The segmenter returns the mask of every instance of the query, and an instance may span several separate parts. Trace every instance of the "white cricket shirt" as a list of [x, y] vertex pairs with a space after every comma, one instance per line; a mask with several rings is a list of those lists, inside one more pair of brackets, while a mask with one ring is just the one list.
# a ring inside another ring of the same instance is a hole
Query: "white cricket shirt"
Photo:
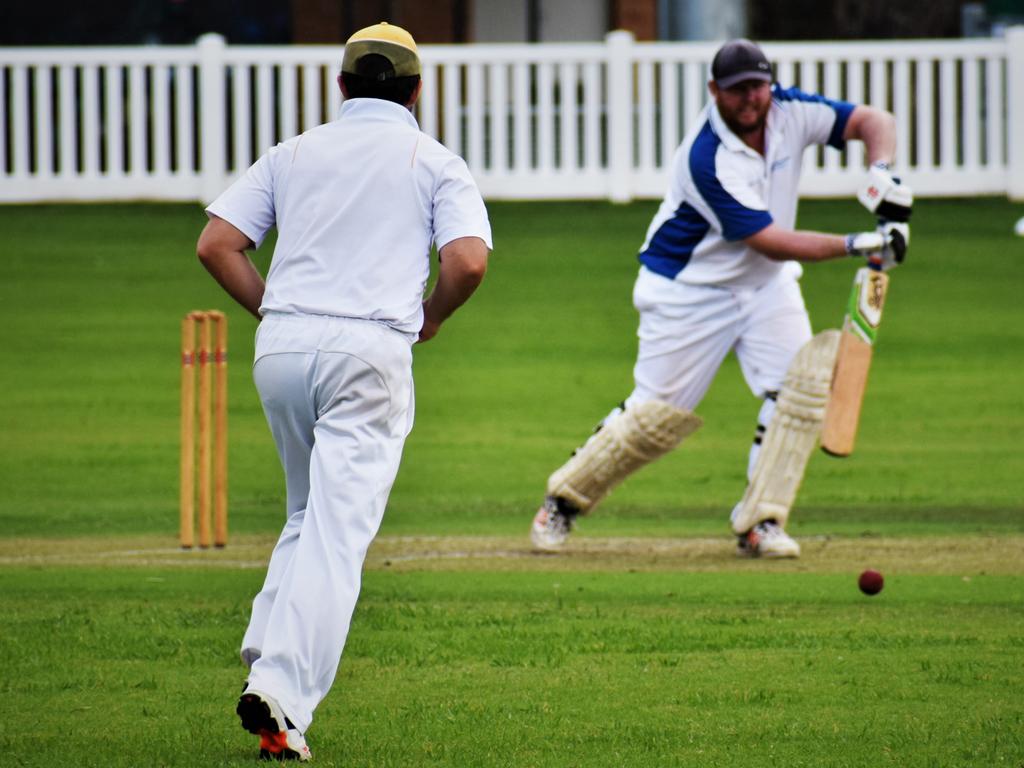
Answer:
[[668, 191], [648, 229], [639, 259], [648, 270], [683, 283], [755, 288], [765, 284], [786, 268], [796, 268], [795, 263], [773, 261], [748, 247], [741, 241], [773, 223], [790, 230], [795, 227], [799, 178], [804, 150], [807, 146], [824, 143], [842, 150], [844, 129], [855, 105], [774, 85], [767, 119], [765, 157], [748, 146], [726, 126], [712, 100], [674, 154]]
[[422, 298], [429, 275], [429, 255], [432, 242], [439, 248], [460, 237], [478, 236], [491, 248], [491, 232], [485, 205], [463, 159], [420, 131], [413, 115], [402, 106], [385, 100], [361, 98], [345, 101], [338, 119], [274, 146], [206, 209], [210, 213], [226, 220], [259, 246], [271, 226], [277, 225], [278, 239], [266, 280], [266, 289], [260, 312], [295, 313], [359, 318], [382, 322], [414, 337], [423, 325]]

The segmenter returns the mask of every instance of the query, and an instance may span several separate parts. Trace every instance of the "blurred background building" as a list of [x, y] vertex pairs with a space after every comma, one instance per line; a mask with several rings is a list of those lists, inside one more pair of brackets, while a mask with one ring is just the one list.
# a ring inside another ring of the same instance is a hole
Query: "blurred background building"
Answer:
[[1011, 23], [1024, 23], [1024, 0], [696, 0], [434, 0], [428, 3], [421, 0], [108, 0], [85, 7], [69, 0], [40, 0], [36, 2], [5, 2], [0, 9], [0, 46], [177, 44], [189, 43], [205, 32], [217, 32], [234, 44], [341, 43], [355, 30], [384, 19], [406, 27], [422, 43], [595, 41], [614, 29], [629, 29], [638, 40], [717, 40], [743, 35], [762, 40], [941, 38], [997, 35]]

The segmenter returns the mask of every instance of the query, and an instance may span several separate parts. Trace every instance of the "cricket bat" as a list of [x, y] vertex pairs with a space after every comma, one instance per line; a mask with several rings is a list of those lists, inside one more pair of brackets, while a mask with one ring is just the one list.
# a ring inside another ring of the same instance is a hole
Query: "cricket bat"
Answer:
[[875, 342], [882, 315], [889, 279], [885, 272], [869, 267], [862, 267], [856, 272], [842, 328], [830, 396], [826, 409], [821, 436], [821, 449], [828, 454], [837, 457], [847, 457], [853, 450]]

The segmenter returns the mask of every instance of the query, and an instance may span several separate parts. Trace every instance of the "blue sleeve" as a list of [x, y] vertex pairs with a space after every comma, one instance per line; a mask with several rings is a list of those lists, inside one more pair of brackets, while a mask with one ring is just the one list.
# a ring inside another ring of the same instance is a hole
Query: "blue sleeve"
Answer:
[[707, 125], [693, 144], [689, 156], [690, 175], [700, 195], [712, 209], [722, 226], [722, 236], [729, 241], [738, 241], [750, 236], [770, 225], [773, 220], [771, 215], [767, 210], [748, 207], [736, 199], [722, 184], [719, 178], [716, 165], [717, 151], [721, 141]]
[[795, 87], [784, 89], [776, 85], [773, 91], [773, 98], [781, 102], [789, 101], [820, 104], [830, 107], [835, 115], [826, 144], [840, 150], [845, 148], [843, 137], [848, 120], [856, 105], [849, 102], [829, 99], [818, 94], [808, 94]]

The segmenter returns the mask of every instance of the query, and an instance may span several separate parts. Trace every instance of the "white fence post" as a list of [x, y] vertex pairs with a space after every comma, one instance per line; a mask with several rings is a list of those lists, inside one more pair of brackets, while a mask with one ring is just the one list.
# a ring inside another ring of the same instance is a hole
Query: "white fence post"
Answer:
[[632, 166], [634, 140], [633, 121], [632, 48], [634, 41], [633, 35], [628, 31], [616, 30], [606, 36], [607, 50], [607, 96], [606, 101], [607, 143], [609, 198], [612, 202], [621, 203], [630, 202], [633, 194]]
[[225, 39], [218, 34], [205, 34], [197, 40], [199, 67], [200, 101], [199, 142], [201, 201], [205, 204], [211, 202], [222, 192], [226, 179], [226, 149], [225, 142], [227, 121], [225, 95]]
[[1007, 55], [1007, 134], [1008, 154], [1007, 195], [1012, 200], [1024, 200], [1024, 26], [1009, 27], [1006, 33]]
[[[324, 72], [336, 69], [337, 49], [326, 46], [233, 47], [214, 34], [187, 48], [0, 48], [0, 150], [0, 203], [51, 200], [211, 200], [275, 140], [276, 132], [295, 130], [296, 67], [303, 67], [304, 123], [320, 121]], [[426, 80], [445, 121], [429, 121], [447, 145], [465, 154], [490, 199], [603, 199], [618, 203], [664, 194], [664, 174], [682, 121], [688, 129], [705, 98], [701, 78], [713, 43], [639, 43], [627, 32], [615, 31], [596, 43], [424, 46]], [[826, 87], [848, 79], [852, 98], [869, 98], [858, 85], [861, 70], [873, 104], [893, 107], [900, 119], [901, 150], [907, 147], [913, 126], [919, 152], [905, 172], [920, 197], [997, 194], [1024, 201], [1024, 26], [1017, 25], [998, 38], [886, 42], [858, 41], [831, 44], [825, 61]], [[810, 196], [848, 195], [860, 184], [860, 164], [827, 162], [806, 167], [800, 190]], [[820, 43], [774, 43], [784, 73], [796, 74], [802, 87], [815, 89], [823, 55]], [[466, 71], [471, 105], [468, 125], [460, 112]], [[341, 98], [331, 86], [331, 104], [336, 108]]]

